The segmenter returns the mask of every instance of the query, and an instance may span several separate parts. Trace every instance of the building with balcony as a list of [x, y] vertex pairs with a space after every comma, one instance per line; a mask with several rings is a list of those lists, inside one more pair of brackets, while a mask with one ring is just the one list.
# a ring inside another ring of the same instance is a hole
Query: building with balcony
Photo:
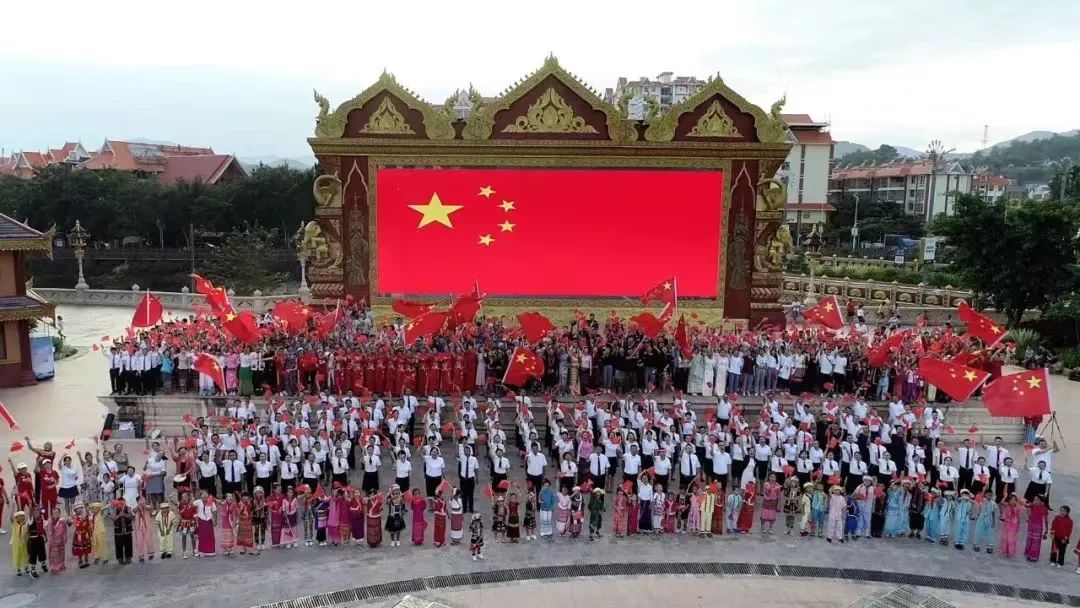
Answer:
[[1009, 187], [1015, 185], [1015, 181], [999, 175], [985, 174], [977, 174], [972, 176], [971, 180], [972, 184], [971, 192], [981, 197], [990, 203], [996, 203], [1006, 198], [1009, 194]]
[[957, 194], [970, 193], [972, 188], [972, 172], [956, 160], [938, 160], [936, 171], [929, 160], [903, 160], [876, 166], [867, 165], [834, 170], [830, 178], [828, 194], [830, 202], [837, 202], [845, 196], [858, 195], [862, 201], [876, 200], [900, 205], [906, 214], [921, 216], [928, 222], [938, 215], [943, 214], [951, 215], [953, 211], [951, 204]]
[[834, 143], [828, 130], [828, 123], [815, 121], [808, 114], [783, 114], [788, 126], [787, 139], [793, 145], [777, 176], [787, 185], [787, 203], [784, 208], [785, 218], [793, 234], [800, 238], [811, 231], [814, 225], [825, 223], [830, 212], [835, 211], [835, 207], [828, 201], [829, 178], [833, 159]]
[[646, 106], [645, 99], [650, 98], [658, 102], [658, 111], [663, 112], [672, 106], [680, 103], [699, 91], [707, 82], [692, 76], [674, 76], [674, 72], [663, 72], [654, 79], [643, 77], [636, 80], [630, 80], [625, 77], [619, 77], [615, 88], [606, 88], [604, 95], [605, 100], [615, 105], [625, 96], [629, 97], [630, 118], [637, 119], [645, 118]]

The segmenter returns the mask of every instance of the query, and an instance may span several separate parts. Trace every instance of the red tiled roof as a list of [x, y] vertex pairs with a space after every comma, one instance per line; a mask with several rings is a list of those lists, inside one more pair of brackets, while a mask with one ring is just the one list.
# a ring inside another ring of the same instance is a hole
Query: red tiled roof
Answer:
[[835, 206], [826, 202], [814, 202], [790, 203], [791, 202], [785, 204], [784, 209], [791, 211], [823, 211], [830, 212], [836, 210]]
[[805, 124], [814, 123], [811, 117], [807, 114], [780, 114], [786, 123], [791, 124]]
[[44, 154], [37, 152], [20, 152], [28, 165], [33, 168], [37, 168], [46, 166], [49, 163]]
[[830, 133], [816, 130], [798, 129], [792, 129], [792, 133], [800, 144], [813, 144], [830, 145], [834, 143]]
[[986, 174], [972, 176], [972, 186], [997, 186], [1004, 187], [1012, 184], [1012, 180], [1009, 179], [1002, 176]]
[[129, 171], [138, 170], [154, 173], [159, 173], [164, 170], [165, 157], [174, 156], [214, 155], [212, 148], [199, 148], [174, 145], [150, 144], [112, 140], [106, 140], [101, 150], [84, 163], [83, 168], [92, 170], [110, 168]]
[[930, 175], [930, 163], [926, 161], [914, 161], [916, 162], [897, 163], [877, 166], [855, 167], [833, 170], [832, 179], [840, 180], [847, 179], [858, 179], [888, 177], [905, 177], [911, 175]]
[[171, 184], [180, 181], [194, 182], [199, 181], [209, 184], [216, 183], [230, 166], [237, 162], [234, 156], [228, 155], [209, 154], [198, 156], [165, 156], [164, 170], [158, 175], [158, 180], [164, 184]]

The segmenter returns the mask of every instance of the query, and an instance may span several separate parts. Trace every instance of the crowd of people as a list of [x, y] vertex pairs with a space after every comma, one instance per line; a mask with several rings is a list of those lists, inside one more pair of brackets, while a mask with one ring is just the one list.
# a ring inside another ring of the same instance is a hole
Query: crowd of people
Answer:
[[[186, 417], [190, 432], [185, 437], [147, 437], [145, 465], [137, 469], [120, 443], [103, 443], [96, 453], [59, 456], [51, 444], [24, 443], [35, 458], [32, 472], [25, 463], [13, 463], [11, 540], [16, 575], [62, 572], [72, 557], [79, 567], [217, 555], [257, 555], [264, 550], [314, 546], [399, 547], [405, 534], [414, 545], [468, 545], [473, 559], [482, 559], [487, 535], [500, 544], [555, 538], [681, 534], [708, 537], [729, 534], [787, 534], [842, 543], [876, 537], [917, 539], [1016, 558], [1037, 562], [1048, 539], [1052, 565], [1062, 566], [1073, 532], [1068, 506], [1051, 507], [1052, 462], [1058, 446], [1042, 440], [1018, 464], [999, 438], [983, 447], [968, 439], [951, 446], [943, 409], [914, 407], [895, 397], [881, 413], [860, 397], [797, 396], [787, 408], [768, 390], [755, 417], [727, 395], [699, 414], [679, 393], [670, 407], [660, 405], [650, 392], [589, 394], [573, 405], [542, 401], [543, 429], [538, 428], [530, 396], [491, 398], [429, 396], [422, 402], [409, 391], [397, 399], [319, 393], [300, 398], [272, 395], [258, 406], [250, 396], [230, 399], [220, 417]], [[501, 402], [514, 405], [514, 423], [503, 429]], [[477, 507], [477, 490], [488, 504]]]
[[[10, 503], [12, 559], [16, 575], [64, 571], [71, 555], [79, 568], [116, 563], [245, 554], [304, 546], [400, 546], [404, 533], [414, 545], [468, 545], [473, 559], [483, 559], [486, 536], [506, 544], [555, 538], [683, 534], [706, 538], [724, 534], [782, 533], [840, 543], [876, 537], [917, 539], [1016, 558], [1021, 542], [1026, 560], [1037, 562], [1048, 539], [1052, 565], [1062, 566], [1073, 532], [1068, 506], [1050, 507], [1055, 443], [1039, 439], [1017, 460], [999, 438], [986, 445], [956, 437], [941, 406], [948, 398], [918, 377], [917, 360], [927, 350], [945, 356], [975, 350], [948, 325], [929, 327], [921, 320], [884, 364], [872, 364], [869, 353], [896, 330], [896, 322], [869, 331], [860, 309], [848, 309], [850, 330], [828, 332], [796, 325], [745, 327], [692, 323], [686, 350], [671, 332], [652, 337], [613, 313], [604, 323], [583, 314], [534, 343], [502, 319], [482, 316], [407, 345], [405, 319], [376, 319], [370, 310], [351, 302], [297, 326], [266, 314], [259, 320], [258, 339], [242, 345], [210, 314], [174, 319], [117, 339], [105, 352], [114, 394], [188, 392], [217, 397], [218, 416], [185, 418], [186, 435], [166, 438], [148, 427], [144, 464], [138, 468], [119, 442], [101, 442], [96, 452], [59, 456], [51, 444], [24, 443], [34, 457], [33, 468], [9, 460], [15, 485], [0, 501]], [[544, 363], [544, 372], [515, 394], [500, 383], [516, 347], [531, 347]], [[211, 353], [224, 371], [221, 381], [194, 369], [196, 353]], [[1000, 376], [1002, 351], [988, 350], [968, 361]], [[685, 396], [712, 396], [716, 405], [694, 408]], [[659, 392], [675, 395], [670, 405], [657, 403]], [[503, 428], [504, 403], [514, 416]], [[477, 509], [477, 490], [488, 506]]]

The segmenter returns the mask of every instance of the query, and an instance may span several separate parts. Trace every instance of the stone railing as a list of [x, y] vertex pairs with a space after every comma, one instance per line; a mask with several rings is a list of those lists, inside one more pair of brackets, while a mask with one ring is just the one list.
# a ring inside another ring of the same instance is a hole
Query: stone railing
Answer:
[[[918, 267], [915, 260], [908, 260], [901, 264], [897, 264], [892, 258], [884, 257], [850, 257], [831, 255], [825, 255], [820, 258], [820, 264], [827, 268], [850, 266], [891, 268], [901, 268], [913, 270]], [[928, 267], [938, 270], [948, 270], [951, 264], [935, 264], [931, 263]]]
[[[54, 304], [61, 305], [136, 306], [146, 292], [137, 285], [133, 285], [131, 290], [110, 290], [55, 288], [33, 288], [36, 293]], [[228, 292], [231, 304], [239, 310], [249, 310], [260, 313], [272, 307], [280, 301], [300, 299], [297, 294], [264, 295], [257, 289], [252, 296], [238, 296], [231, 288]], [[195, 305], [205, 305], [205, 298], [200, 294], [191, 293], [185, 286], [181, 292], [152, 292], [162, 303], [165, 308], [171, 310], [192, 310]]]
[[[955, 308], [963, 300], [971, 301], [972, 295], [970, 290], [958, 289], [948, 286], [944, 288], [933, 288], [924, 284], [914, 285], [868, 280], [860, 280], [829, 278], [827, 274], [813, 279], [813, 292], [818, 295], [835, 295], [842, 300], [849, 298], [873, 304], [887, 300], [909, 307], [944, 308]], [[788, 302], [806, 296], [811, 290], [810, 278], [806, 275], [784, 274], [781, 299]]]

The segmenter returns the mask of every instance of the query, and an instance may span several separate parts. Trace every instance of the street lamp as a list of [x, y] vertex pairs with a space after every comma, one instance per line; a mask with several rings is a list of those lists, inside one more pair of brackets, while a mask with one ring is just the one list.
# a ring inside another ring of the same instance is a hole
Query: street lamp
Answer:
[[304, 240], [304, 222], [300, 221], [300, 226], [295, 236], [297, 252], [297, 257], [300, 263], [301, 278], [300, 285], [298, 292], [302, 300], [306, 300], [310, 295], [310, 289], [306, 279], [306, 263], [311, 254]]
[[857, 247], [857, 242], [859, 231], [858, 226], [859, 194], [853, 194], [855, 202], [854, 213], [854, 218], [853, 225], [851, 229], [852, 243], [852, 248], [854, 254]]
[[820, 250], [822, 246], [823, 242], [818, 225], [815, 225], [811, 232], [804, 243], [806, 249], [804, 255], [807, 261], [810, 275], [806, 295], [803, 302], [804, 306], [811, 307], [817, 304], [817, 299], [815, 295], [814, 273], [815, 265], [820, 261], [821, 255]]
[[85, 279], [84, 274], [83, 262], [87, 243], [90, 233], [81, 226], [81, 221], [77, 220], [74, 227], [68, 234], [70, 242], [74, 250], [78, 268], [78, 280], [75, 289], [80, 290], [87, 290], [89, 287]]

